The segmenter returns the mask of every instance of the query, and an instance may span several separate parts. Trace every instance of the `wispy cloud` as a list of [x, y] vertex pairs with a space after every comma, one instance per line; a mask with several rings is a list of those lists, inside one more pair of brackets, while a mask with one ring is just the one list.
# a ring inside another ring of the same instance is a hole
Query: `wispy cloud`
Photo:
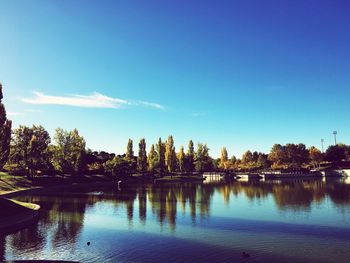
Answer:
[[155, 108], [160, 109], [164, 109], [164, 106], [161, 105], [156, 103], [153, 103], [145, 101], [135, 101], [130, 103], [134, 105], [138, 105], [142, 106]]
[[11, 117], [16, 116], [21, 116], [26, 114], [19, 112], [7, 112], [6, 114], [9, 116], [13, 116]]
[[25, 112], [34, 113], [42, 113], [43, 111], [42, 110], [34, 109], [25, 109]]
[[116, 109], [128, 106], [141, 106], [154, 108], [159, 109], [165, 109], [162, 105], [145, 101], [130, 101], [117, 98], [109, 97], [99, 93], [95, 92], [90, 95], [79, 95], [57, 96], [53, 96], [44, 94], [44, 93], [33, 91], [34, 96], [30, 98], [23, 98], [22, 101], [26, 103], [32, 104], [51, 105], [60, 105], [80, 107], [91, 108], [112, 108]]

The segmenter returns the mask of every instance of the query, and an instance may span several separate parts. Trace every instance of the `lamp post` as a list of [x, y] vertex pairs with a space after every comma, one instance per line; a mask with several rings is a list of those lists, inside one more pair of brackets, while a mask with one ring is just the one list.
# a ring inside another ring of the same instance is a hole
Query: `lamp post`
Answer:
[[324, 154], [324, 139], [321, 139], [322, 154], [323, 152]]
[[334, 138], [335, 144], [336, 146], [337, 144], [336, 138], [337, 132], [338, 131], [333, 131]]

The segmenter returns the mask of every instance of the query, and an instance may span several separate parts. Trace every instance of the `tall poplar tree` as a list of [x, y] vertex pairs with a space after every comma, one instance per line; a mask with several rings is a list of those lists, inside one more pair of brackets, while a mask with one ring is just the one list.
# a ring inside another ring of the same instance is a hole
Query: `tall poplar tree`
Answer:
[[0, 82], [0, 170], [1, 170], [7, 161], [9, 156], [10, 148], [11, 134], [11, 130], [12, 122], [6, 118], [6, 111], [4, 106], [2, 102], [3, 96], [2, 89], [2, 85]]
[[158, 156], [158, 162], [160, 174], [162, 174], [164, 172], [165, 168], [165, 152], [164, 148], [165, 148], [163, 143], [161, 139], [162, 138], [159, 138], [157, 146]]
[[137, 161], [137, 167], [140, 172], [145, 172], [147, 169], [147, 158], [146, 147], [146, 143], [144, 138], [142, 138], [139, 143], [139, 149]]
[[133, 160], [134, 156], [133, 146], [133, 142], [131, 138], [130, 140], [129, 138], [126, 151], [126, 159], [131, 160]]
[[147, 160], [148, 164], [148, 170], [152, 172], [155, 170], [157, 163], [157, 152], [155, 150], [154, 144], [152, 144], [150, 148], [150, 152], [149, 152]]
[[226, 147], [223, 147], [221, 150], [220, 161], [220, 165], [218, 166], [222, 169], [225, 169], [226, 171], [228, 164], [227, 166], [228, 162], [228, 155]]
[[165, 146], [165, 162], [169, 173], [176, 171], [176, 156], [174, 144], [173, 137], [171, 136], [169, 136]]
[[190, 140], [188, 146], [187, 157], [186, 155], [187, 163], [187, 169], [189, 172], [193, 172], [195, 167], [194, 161], [195, 157], [194, 144], [192, 140]]
[[178, 165], [178, 169], [180, 172], [184, 172], [185, 170], [185, 157], [186, 157], [184, 152], [184, 148], [185, 147], [181, 146], [179, 152], [177, 156]]

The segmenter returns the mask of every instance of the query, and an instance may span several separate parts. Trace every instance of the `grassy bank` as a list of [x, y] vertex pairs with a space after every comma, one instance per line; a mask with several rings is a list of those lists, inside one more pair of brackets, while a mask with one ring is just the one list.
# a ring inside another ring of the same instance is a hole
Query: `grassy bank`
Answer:
[[13, 176], [6, 173], [0, 172], [0, 195], [10, 193], [16, 191], [24, 190], [29, 189], [34, 187], [32, 181], [25, 177], [21, 176]]
[[58, 176], [41, 176], [30, 179], [26, 177], [22, 176], [16, 176], [10, 175], [6, 173], [0, 172], [0, 195], [2, 195], [24, 190], [57, 186], [71, 185], [75, 183], [89, 183], [105, 181], [110, 181], [114, 179], [108, 176], [98, 175], [80, 175], [76, 176], [72, 175]]

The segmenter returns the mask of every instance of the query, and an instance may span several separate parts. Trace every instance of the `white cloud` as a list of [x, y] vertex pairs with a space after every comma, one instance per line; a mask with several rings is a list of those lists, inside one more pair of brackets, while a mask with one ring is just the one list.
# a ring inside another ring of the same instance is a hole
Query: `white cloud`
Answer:
[[142, 106], [154, 108], [159, 109], [164, 109], [164, 107], [158, 104], [144, 101], [129, 101], [117, 98], [109, 97], [99, 93], [95, 92], [91, 95], [79, 95], [57, 96], [53, 96], [47, 95], [43, 93], [34, 91], [34, 97], [30, 98], [23, 98], [22, 101], [26, 103], [32, 104], [51, 105], [60, 105], [80, 107], [91, 108], [121, 108], [129, 105], [134, 106]]
[[145, 101], [136, 101], [133, 103], [132, 104], [136, 105], [140, 105], [142, 106], [155, 108], [160, 109], [164, 109], [164, 106], [161, 105], [156, 103], [153, 103]]
[[42, 113], [43, 111], [42, 110], [34, 109], [25, 109], [25, 112], [36, 113]]
[[7, 112], [7, 114], [6, 112], [7, 116], [20, 116], [24, 115], [24, 113], [18, 112]]

